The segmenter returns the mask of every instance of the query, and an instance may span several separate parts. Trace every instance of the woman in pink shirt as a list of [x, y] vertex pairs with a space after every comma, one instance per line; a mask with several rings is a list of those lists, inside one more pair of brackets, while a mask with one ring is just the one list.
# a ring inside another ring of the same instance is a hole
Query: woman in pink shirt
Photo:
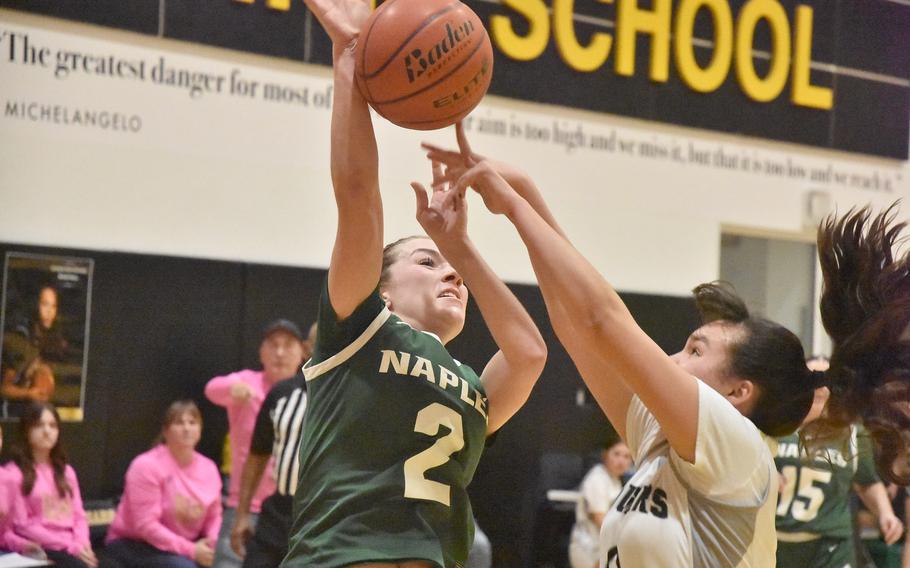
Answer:
[[134, 459], [127, 472], [124, 492], [114, 520], [108, 532], [104, 565], [144, 568], [193, 568], [213, 565], [214, 549], [222, 519], [221, 493], [222, 483], [217, 467], [213, 461], [194, 450], [201, 437], [202, 421], [197, 405], [191, 401], [178, 401], [171, 404], [164, 417], [160, 443]]
[[[12, 522], [15, 515], [17, 501], [15, 497], [18, 487], [15, 483], [15, 475], [10, 469], [17, 467], [13, 464], [9, 464], [0, 468], [0, 552], [16, 552], [42, 560], [46, 556], [40, 546], [15, 534], [12, 529]], [[3, 435], [2, 427], [0, 427], [0, 449], [2, 449]]]
[[12, 521], [13, 541], [21, 545], [26, 541], [37, 544], [59, 568], [96, 568], [98, 563], [90, 544], [88, 525], [75, 472], [68, 464], [59, 440], [59, 415], [52, 405], [42, 402], [33, 402], [25, 408], [20, 418], [20, 427], [25, 443], [14, 455], [15, 467], [7, 467], [8, 483], [13, 483]]

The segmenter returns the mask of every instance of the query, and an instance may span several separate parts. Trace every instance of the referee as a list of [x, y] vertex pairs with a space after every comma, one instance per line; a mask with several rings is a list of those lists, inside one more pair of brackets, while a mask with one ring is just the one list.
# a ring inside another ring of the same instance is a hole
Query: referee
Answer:
[[[269, 392], [258, 414], [252, 438], [249, 456], [242, 471], [238, 506], [231, 533], [231, 547], [243, 559], [243, 568], [277, 568], [287, 553], [292, 510], [292, 501], [299, 473], [299, 447], [304, 415], [307, 403], [306, 380], [299, 372], [295, 377], [277, 383]], [[257, 486], [273, 456], [274, 460], [273, 472], [277, 491], [263, 501], [259, 518], [254, 535], [250, 524], [250, 511], [253, 489]], [[305, 344], [305, 360], [310, 356], [316, 333], [316, 325], [312, 324]]]

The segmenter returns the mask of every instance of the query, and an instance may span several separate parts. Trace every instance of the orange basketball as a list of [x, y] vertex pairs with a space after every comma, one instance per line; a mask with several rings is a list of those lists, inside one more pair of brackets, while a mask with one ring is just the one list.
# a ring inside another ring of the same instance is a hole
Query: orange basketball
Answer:
[[356, 78], [362, 95], [378, 113], [395, 124], [409, 129], [428, 130], [446, 127], [466, 116], [484, 96], [491, 80], [493, 61], [491, 42], [481, 20], [468, 6], [457, 0], [388, 0], [375, 10], [361, 31], [356, 54]]

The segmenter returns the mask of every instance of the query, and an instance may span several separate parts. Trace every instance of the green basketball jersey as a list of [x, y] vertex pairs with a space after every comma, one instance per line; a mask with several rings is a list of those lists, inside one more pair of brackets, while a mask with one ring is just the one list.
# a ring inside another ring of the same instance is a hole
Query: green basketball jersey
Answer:
[[282, 567], [332, 568], [355, 563], [427, 560], [446, 568], [464, 566], [473, 538], [474, 526], [466, 487], [472, 478], [485, 443], [487, 423], [485, 394], [476, 372], [454, 360], [436, 336], [410, 327], [387, 309], [378, 294], [371, 295], [345, 321], [338, 321], [324, 288], [320, 304], [318, 336], [313, 356], [304, 369], [309, 397], [300, 450], [300, 474], [294, 504], [289, 552]]
[[869, 485], [878, 481], [868, 436], [856, 427], [851, 427], [848, 435], [841, 441], [830, 444], [810, 460], [799, 446], [798, 433], [778, 439], [778, 452], [774, 462], [784, 478], [783, 488], [779, 495], [776, 522], [778, 532], [806, 532], [828, 537], [847, 538], [851, 537], [851, 518], [848, 498], [854, 482], [863, 485]]

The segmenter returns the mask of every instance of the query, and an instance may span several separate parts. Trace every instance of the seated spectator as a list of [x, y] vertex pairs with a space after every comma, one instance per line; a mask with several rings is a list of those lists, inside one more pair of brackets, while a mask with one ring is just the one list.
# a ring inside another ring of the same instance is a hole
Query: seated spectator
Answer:
[[[15, 514], [13, 507], [16, 503], [15, 494], [18, 488], [14, 483], [8, 468], [15, 467], [14, 463], [4, 467], [0, 467], [0, 553], [9, 552], [16, 552], [44, 559], [44, 552], [37, 544], [22, 538], [15, 534], [12, 529], [12, 521]], [[0, 450], [2, 450], [3, 440], [3, 434], [2, 427], [0, 427]]]
[[[7, 534], [11, 534], [10, 519], [12, 513], [11, 508], [14, 487], [8, 478], [6, 467], [0, 467], [0, 552], [7, 552], [14, 549], [7, 542]], [[0, 450], [2, 450], [2, 425], [0, 425]]]
[[195, 448], [201, 437], [202, 421], [198, 407], [191, 401], [178, 401], [171, 404], [166, 413], [162, 424], [161, 443], [134, 459], [127, 472], [124, 492], [114, 520], [108, 532], [104, 566], [117, 566], [125, 568], [193, 568], [213, 565], [214, 549], [222, 519], [221, 492], [222, 485], [218, 468], [212, 460], [196, 452]]
[[595, 568], [600, 565], [599, 538], [601, 525], [607, 511], [622, 490], [622, 476], [630, 469], [632, 462], [630, 450], [622, 440], [616, 438], [601, 451], [601, 462], [595, 465], [585, 476], [580, 487], [580, 497], [576, 509], [576, 523], [573, 528], [569, 550], [571, 568]]
[[68, 465], [59, 438], [59, 415], [52, 405], [42, 402], [33, 402], [24, 408], [20, 421], [23, 444], [14, 454], [15, 467], [7, 467], [8, 482], [13, 485], [12, 514], [12, 537], [15, 547], [27, 552], [38, 553], [33, 545], [22, 548], [25, 540], [37, 545], [56, 566], [63, 568], [96, 568], [98, 563], [90, 544], [88, 526], [75, 471]]

